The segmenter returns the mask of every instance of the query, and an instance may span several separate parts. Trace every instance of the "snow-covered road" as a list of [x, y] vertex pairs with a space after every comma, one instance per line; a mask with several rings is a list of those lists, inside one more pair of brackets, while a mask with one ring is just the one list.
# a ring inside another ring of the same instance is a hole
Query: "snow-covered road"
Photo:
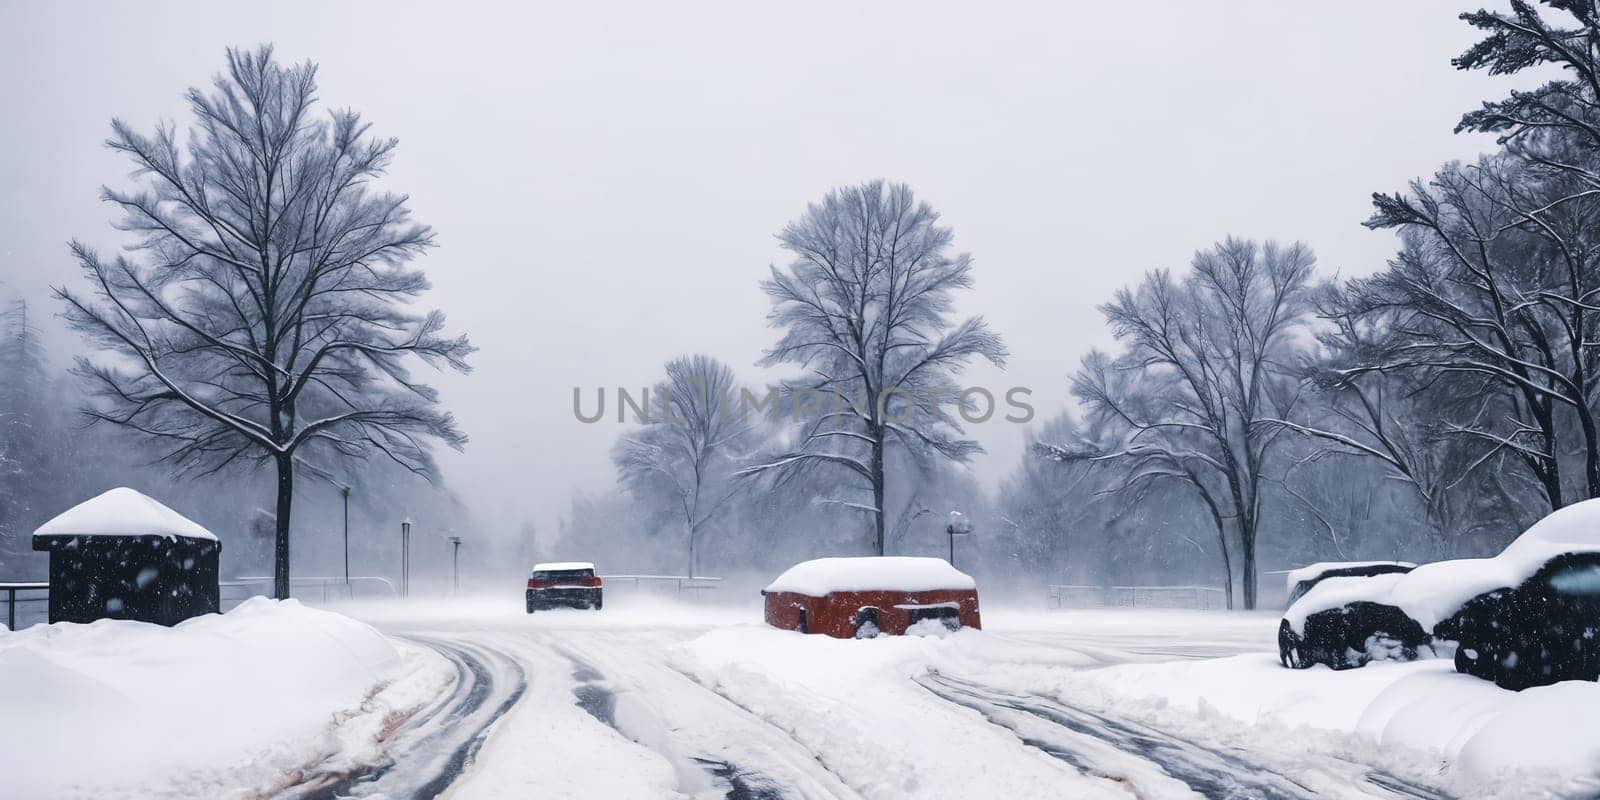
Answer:
[[[347, 608], [393, 635], [434, 647], [457, 664], [461, 682], [450, 699], [400, 725], [383, 768], [337, 781], [337, 795], [427, 798], [443, 787], [447, 797], [725, 798], [1068, 797], [1439, 798], [1449, 795], [1415, 775], [1398, 775], [1355, 758], [1304, 752], [1290, 742], [1247, 750], [1161, 730], [1106, 710], [985, 684], [985, 674], [1009, 674], [1012, 668], [1063, 670], [1232, 655], [1270, 648], [1274, 618], [1268, 615], [1120, 614], [1113, 612], [989, 613], [979, 655], [969, 659], [959, 637], [947, 640], [846, 642], [774, 632], [755, 624], [758, 610], [609, 603], [605, 613], [555, 612], [526, 616], [510, 605], [462, 602], [428, 606]], [[316, 775], [322, 792], [296, 796], [334, 796]]]
[[374, 764], [353, 765], [339, 753], [305, 769], [299, 780], [283, 790], [280, 797], [304, 800], [330, 800], [341, 797], [435, 797], [451, 786], [475, 758], [494, 724], [517, 704], [527, 687], [526, 673], [517, 654], [471, 636], [440, 636], [436, 637], [408, 637], [412, 643], [432, 649], [450, 663], [456, 673], [449, 689], [421, 708], [396, 718], [393, 730], [383, 735], [384, 750]]
[[[491, 694], [513, 698], [503, 715], [496, 715], [481, 748], [471, 750], [471, 766], [449, 785], [448, 797], [610, 797], [851, 798], [859, 796], [788, 735], [704, 687], [668, 663], [672, 649], [716, 626], [744, 616], [697, 608], [687, 619], [678, 611], [627, 612], [590, 613], [557, 611], [529, 617], [478, 604], [454, 604], [413, 615], [391, 609], [371, 609], [364, 615], [393, 635], [435, 647], [452, 660], [471, 659], [459, 674], [467, 685], [483, 682], [495, 687]], [[337, 796], [384, 797], [430, 797], [444, 774], [437, 754], [444, 739], [452, 753], [461, 751], [457, 743], [477, 739], [484, 722], [477, 709], [491, 704], [451, 700], [431, 716], [407, 721], [393, 739], [389, 765], [338, 784]], [[437, 730], [441, 724], [459, 717], [461, 730], [453, 738]], [[458, 685], [452, 695], [464, 697], [472, 693]]]
[[992, 723], [1013, 731], [1022, 741], [1087, 773], [1127, 783], [1138, 797], [1312, 798], [1334, 795], [1380, 798], [1445, 798], [1442, 792], [1415, 784], [1378, 769], [1346, 759], [1277, 747], [1242, 751], [1170, 734], [1133, 720], [1071, 706], [1043, 696], [1010, 692], [933, 672], [917, 681], [940, 698], [971, 708]]

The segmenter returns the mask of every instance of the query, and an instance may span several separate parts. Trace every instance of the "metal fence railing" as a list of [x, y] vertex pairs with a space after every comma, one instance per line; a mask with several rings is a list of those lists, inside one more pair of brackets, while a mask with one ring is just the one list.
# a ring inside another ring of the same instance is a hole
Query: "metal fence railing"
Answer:
[[49, 583], [43, 581], [35, 582], [24, 581], [20, 582], [0, 582], [0, 592], [5, 593], [7, 628], [11, 630], [16, 630], [18, 592], [44, 592], [38, 596], [26, 596], [22, 598], [21, 602], [43, 603], [48, 601], [48, 595]]
[[[48, 581], [0, 581], [0, 596], [5, 602], [6, 629], [16, 631], [20, 605], [25, 605], [23, 619], [29, 624], [46, 621], [49, 586]], [[391, 580], [377, 576], [352, 576], [347, 580], [342, 577], [304, 577], [291, 579], [291, 587], [319, 589], [322, 602], [334, 599], [357, 597], [357, 587], [371, 587], [379, 595], [399, 596]], [[252, 576], [219, 581], [220, 602], [224, 611], [253, 596], [270, 595], [273, 584], [273, 578]]]
[[[378, 589], [377, 593], [389, 596], [399, 596], [399, 592], [389, 579], [377, 576], [325, 577], [310, 576], [290, 578], [290, 588], [307, 587], [320, 591], [321, 601], [326, 602], [332, 599], [354, 599], [357, 595], [357, 587], [370, 587]], [[238, 578], [218, 582], [226, 595], [230, 589], [250, 588], [257, 589], [243, 595], [240, 600], [257, 595], [270, 595], [275, 579], [270, 576], [243, 576]]]
[[1220, 588], [1199, 586], [1102, 586], [1080, 585], [1049, 585], [1049, 596], [1051, 608], [1169, 608], [1210, 610], [1227, 608], [1227, 598]]
[[634, 589], [649, 585], [657, 585], [664, 588], [674, 587], [679, 595], [690, 593], [692, 597], [699, 597], [703, 591], [716, 589], [722, 580], [720, 577], [663, 575], [599, 575], [607, 587], [622, 585], [631, 585]]

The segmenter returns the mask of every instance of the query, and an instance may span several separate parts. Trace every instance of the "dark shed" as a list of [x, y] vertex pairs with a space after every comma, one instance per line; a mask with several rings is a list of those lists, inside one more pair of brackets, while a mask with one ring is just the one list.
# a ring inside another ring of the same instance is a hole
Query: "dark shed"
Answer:
[[33, 550], [49, 552], [49, 621], [85, 623], [104, 618], [133, 620], [172, 625], [199, 614], [220, 612], [218, 576], [219, 539], [204, 528], [153, 499], [129, 488], [116, 488], [91, 499], [50, 520], [33, 533]]

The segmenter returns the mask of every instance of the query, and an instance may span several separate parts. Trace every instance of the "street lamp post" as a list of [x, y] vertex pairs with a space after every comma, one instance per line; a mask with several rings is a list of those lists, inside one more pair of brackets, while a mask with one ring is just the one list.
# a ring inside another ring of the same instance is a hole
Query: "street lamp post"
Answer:
[[971, 522], [960, 511], [951, 511], [949, 517], [949, 521], [947, 525], [947, 533], [949, 537], [949, 562], [954, 568], [954, 538], [959, 535], [969, 535], [972, 531]]
[[409, 542], [412, 523], [408, 516], [401, 522], [402, 538], [401, 591], [402, 596], [409, 597]]
[[452, 572], [453, 586], [453, 594], [459, 594], [459, 549], [462, 543], [462, 537], [458, 536], [449, 536], [448, 540], [453, 546]]

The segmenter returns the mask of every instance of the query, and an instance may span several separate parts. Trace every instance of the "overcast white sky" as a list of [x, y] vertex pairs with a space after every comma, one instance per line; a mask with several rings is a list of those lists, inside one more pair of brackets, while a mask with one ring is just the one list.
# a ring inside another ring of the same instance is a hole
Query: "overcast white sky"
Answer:
[[[100, 184], [122, 182], [128, 167], [101, 147], [113, 114], [146, 128], [163, 118], [184, 120], [181, 93], [222, 69], [224, 46], [274, 42], [282, 59], [319, 61], [323, 101], [361, 110], [379, 133], [402, 140], [389, 188], [411, 193], [417, 217], [437, 228], [441, 245], [424, 263], [437, 287], [429, 299], [480, 347], [475, 374], [436, 381], [473, 440], [464, 454], [446, 456], [447, 477], [496, 529], [528, 516], [552, 526], [575, 488], [608, 485], [615, 424], [580, 425], [570, 412], [573, 386], [643, 386], [674, 355], [701, 350], [727, 361], [748, 381], [767, 380], [753, 364], [775, 338], [757, 282], [780, 253], [772, 235], [832, 186], [877, 177], [907, 182], [938, 209], [976, 260], [977, 288], [959, 301], [963, 312], [987, 315], [1013, 353], [1008, 371], [972, 370], [970, 384], [1031, 387], [1042, 417], [1068, 405], [1067, 378], [1084, 351], [1109, 342], [1095, 305], [1151, 267], [1182, 265], [1193, 251], [1228, 234], [1308, 242], [1327, 272], [1368, 273], [1392, 253], [1393, 237], [1361, 228], [1371, 194], [1489, 148], [1487, 139], [1450, 133], [1460, 113], [1506, 90], [1506, 80], [1455, 72], [1448, 60], [1476, 38], [1454, 15], [1477, 2], [1194, 2], [1101, 4], [663, 2], [476, 5], [468, 3], [92, 4], [0, 1], [0, 294], [25, 295], [44, 307], [48, 285], [77, 279], [65, 245], [75, 235], [112, 248], [111, 211], [95, 198]], [[1022, 429], [998, 422], [972, 429], [991, 452], [972, 467], [991, 487], [1021, 456]], [[51, 352], [64, 365], [77, 343], [55, 326]]]

